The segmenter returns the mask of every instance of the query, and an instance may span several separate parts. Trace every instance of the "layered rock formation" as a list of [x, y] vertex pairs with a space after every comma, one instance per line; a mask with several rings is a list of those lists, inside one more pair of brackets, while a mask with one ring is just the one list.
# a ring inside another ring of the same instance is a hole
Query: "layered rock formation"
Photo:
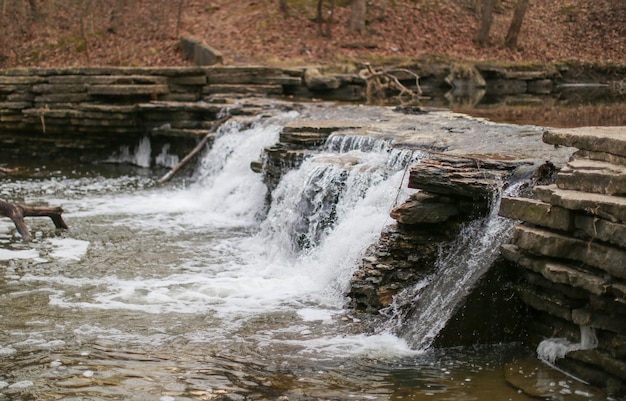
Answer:
[[[455, 157], [432, 153], [428, 159], [423, 159], [411, 168], [408, 187], [422, 190], [414, 194], [390, 213], [398, 224], [387, 229], [381, 236], [380, 241], [369, 249], [362, 265], [353, 276], [349, 295], [354, 308], [375, 312], [389, 305], [398, 292], [415, 284], [434, 270], [440, 247], [454, 239], [462, 223], [484, 216], [489, 207], [495, 193], [500, 191], [508, 178], [519, 165], [514, 163], [484, 161], [463, 157]], [[482, 164], [482, 169], [476, 168]]]
[[156, 139], [156, 145], [172, 144], [171, 150], [182, 157], [193, 147], [198, 139], [204, 136], [222, 110], [228, 108], [231, 114], [254, 113], [254, 107], [248, 108], [232, 104], [231, 99], [239, 93], [263, 95], [284, 95], [290, 86], [301, 85], [301, 71], [259, 67], [104, 68], [70, 68], [18, 69], [0, 71], [0, 154], [16, 156], [55, 157], [80, 153], [85, 160], [101, 158], [111, 154], [111, 147], [134, 146], [142, 136], [148, 135]]
[[571, 146], [579, 149], [557, 176], [555, 184], [537, 186], [534, 190], [537, 199], [503, 198], [499, 214], [524, 222], [517, 227], [512, 243], [501, 248], [503, 256], [520, 267], [525, 276], [525, 283], [518, 288], [519, 297], [533, 310], [528, 341], [531, 346], [538, 347], [540, 357], [548, 359], [561, 368], [595, 385], [605, 388], [610, 394], [621, 395], [626, 394], [626, 130], [622, 127], [609, 128], [584, 128], [568, 130], [548, 130], [543, 137], [544, 142], [558, 146]]

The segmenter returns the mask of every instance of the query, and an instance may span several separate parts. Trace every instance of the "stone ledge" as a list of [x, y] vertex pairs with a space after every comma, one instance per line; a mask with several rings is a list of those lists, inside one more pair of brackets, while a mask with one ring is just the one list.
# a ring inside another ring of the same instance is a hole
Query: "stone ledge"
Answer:
[[626, 249], [626, 225], [611, 222], [606, 220], [591, 216], [576, 214], [574, 217], [574, 222], [575, 228], [592, 240], [597, 239]]
[[155, 84], [123, 84], [121, 85], [90, 85], [87, 92], [91, 95], [122, 96], [149, 95], [169, 94], [169, 88], [167, 85]]
[[626, 194], [626, 166], [616, 165], [605, 162], [581, 159], [574, 159], [566, 164], [566, 165], [559, 173], [557, 177], [556, 184], [558, 188], [562, 189], [613, 195], [622, 195]]
[[514, 198], [504, 196], [501, 200], [499, 215], [505, 217], [516, 220], [522, 220], [532, 224], [548, 228], [565, 231], [570, 231], [573, 227], [573, 221], [572, 214], [569, 210], [555, 206], [537, 200], [525, 198]]
[[530, 256], [522, 252], [518, 246], [510, 244], [501, 246], [502, 256], [506, 259], [542, 275], [546, 279], [554, 283], [568, 285], [574, 287], [583, 289], [595, 295], [602, 295], [607, 293], [610, 287], [609, 281], [596, 275], [590, 273], [547, 258], [542, 258]]
[[614, 276], [622, 279], [626, 279], [626, 266], [624, 262], [626, 259], [626, 250], [591, 242], [576, 239], [557, 233], [541, 229], [521, 225], [516, 227], [513, 243], [522, 249], [529, 251], [534, 254], [577, 261], [602, 270]]
[[626, 127], [581, 127], [583, 128], [561, 129], [549, 129], [544, 132], [542, 140], [546, 143], [556, 145], [574, 147], [582, 150], [598, 152], [603, 152], [619, 156], [626, 157]]
[[626, 197], [622, 197], [591, 193], [585, 193], [577, 191], [560, 189], [555, 185], [535, 186], [535, 193], [540, 200], [566, 209], [581, 211], [603, 218], [616, 223], [621, 222], [626, 220]]

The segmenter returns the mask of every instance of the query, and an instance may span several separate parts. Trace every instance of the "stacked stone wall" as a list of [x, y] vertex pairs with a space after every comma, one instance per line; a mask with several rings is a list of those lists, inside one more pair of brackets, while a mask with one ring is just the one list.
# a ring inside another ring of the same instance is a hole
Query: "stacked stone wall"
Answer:
[[626, 394], [626, 130], [622, 127], [566, 129], [564, 130], [547, 130], [543, 138], [544, 142], [558, 146], [571, 146], [579, 149], [557, 176], [555, 184], [538, 186], [534, 190], [537, 199], [503, 198], [500, 211], [500, 215], [523, 221], [517, 227], [512, 243], [501, 248], [503, 256], [520, 267], [526, 278], [525, 283], [517, 289], [521, 299], [534, 311], [528, 341], [535, 348], [544, 340], [561, 336], [573, 344], [583, 344], [580, 327], [590, 327], [598, 338], [597, 346], [575, 347], [555, 362], [558, 366], [595, 385], [605, 388], [610, 394], [621, 395]]
[[204, 136], [222, 109], [228, 107], [232, 114], [252, 112], [232, 104], [227, 100], [238, 94], [267, 96], [272, 95], [284, 96], [293, 87], [301, 84], [301, 71], [258, 67], [219, 67], [148, 68], [73, 68], [13, 69], [0, 71], [0, 154], [21, 157], [29, 156], [52, 157], [79, 151], [88, 159], [87, 153], [99, 154], [110, 146], [133, 145], [144, 135], [172, 138], [189, 144], [181, 148], [182, 153], [199, 138]]

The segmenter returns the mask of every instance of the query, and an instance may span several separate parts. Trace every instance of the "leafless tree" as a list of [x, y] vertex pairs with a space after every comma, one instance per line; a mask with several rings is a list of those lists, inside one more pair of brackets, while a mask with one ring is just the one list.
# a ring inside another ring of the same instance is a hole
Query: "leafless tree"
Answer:
[[367, 4], [367, 0], [353, 0], [351, 4], [351, 12], [349, 22], [349, 27], [350, 31], [356, 32], [361, 34], [365, 33], [366, 27]]
[[[335, 0], [330, 0], [330, 8], [328, 12], [328, 18], [326, 19], [324, 18], [323, 5], [324, 0], [318, 0], [317, 10], [318, 32], [319, 36], [323, 36], [332, 37], [332, 27], [334, 12], [335, 4]], [[323, 29], [324, 21], [326, 22], [326, 30]]]
[[529, 5], [529, 0], [518, 0], [516, 5], [511, 23], [505, 39], [505, 46], [511, 49], [516, 49], [518, 45], [518, 38], [521, 28], [523, 20]]
[[482, 10], [479, 30], [475, 40], [479, 46], [487, 46], [489, 39], [489, 33], [493, 19], [493, 11], [495, 4], [497, 0], [482, 0]]
[[285, 15], [289, 15], [289, 8], [286, 0], [279, 0], [279, 7], [281, 12]]

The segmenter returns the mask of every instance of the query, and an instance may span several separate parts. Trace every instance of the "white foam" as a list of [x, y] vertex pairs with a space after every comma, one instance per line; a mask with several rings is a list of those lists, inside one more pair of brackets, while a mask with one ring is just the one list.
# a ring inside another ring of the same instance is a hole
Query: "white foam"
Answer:
[[87, 251], [90, 242], [69, 238], [51, 238], [46, 241], [53, 246], [53, 247], [49, 255], [57, 259], [66, 260], [75, 260], [77, 261], [84, 257]]
[[34, 249], [16, 250], [12, 250], [4, 249], [0, 248], [0, 261], [4, 261], [20, 259], [34, 259], [39, 257], [39, 252]]

